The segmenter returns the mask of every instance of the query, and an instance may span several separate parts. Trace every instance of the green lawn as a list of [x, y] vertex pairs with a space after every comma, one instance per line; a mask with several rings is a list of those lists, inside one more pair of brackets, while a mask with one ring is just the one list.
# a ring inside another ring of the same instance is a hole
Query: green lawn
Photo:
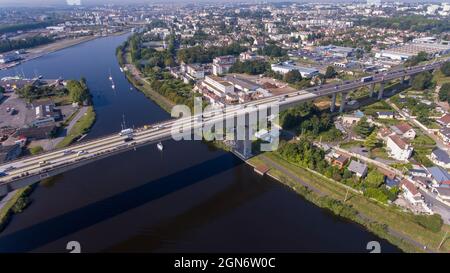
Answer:
[[10, 200], [4, 205], [0, 211], [0, 232], [2, 231], [12, 213], [14, 213], [14, 208], [17, 203], [21, 200], [24, 200], [31, 190], [31, 186], [26, 186], [28, 187], [21, 188], [16, 191]]
[[80, 118], [72, 128], [66, 137], [59, 143], [58, 142], [57, 148], [61, 148], [70, 145], [74, 140], [87, 133], [93, 124], [94, 124], [96, 116], [93, 106], [89, 106], [86, 112], [83, 117]]
[[355, 140], [353, 140], [346, 142], [342, 143], [341, 142], [339, 146], [344, 149], [349, 149], [347, 148], [355, 147], [363, 145], [364, 142]]

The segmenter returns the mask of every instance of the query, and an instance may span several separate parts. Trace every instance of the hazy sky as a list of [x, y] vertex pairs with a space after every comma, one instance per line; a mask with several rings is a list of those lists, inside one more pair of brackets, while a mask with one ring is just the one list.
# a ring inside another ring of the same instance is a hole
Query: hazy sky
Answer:
[[[72, 2], [76, 2], [81, 1], [85, 5], [100, 4], [115, 3], [113, 4], [136, 3], [152, 3], [156, 2], [161, 3], [166, 1], [163, 0], [0, 0], [0, 6], [31, 6], [54, 5], [66, 5], [68, 1]], [[168, 0], [171, 2], [221, 2], [235, 2], [237, 1], [242, 2], [246, 2], [242, 0], [179, 0]], [[338, 2], [335, 0], [323, 0], [319, 1], [311, 0], [299, 0], [293, 2]], [[422, 2], [419, 0], [404, 0], [404, 2]], [[436, 0], [432, 2], [449, 2], [450, 0]], [[277, 1], [283, 1], [279, 0]], [[340, 0], [345, 1], [346, 0]]]

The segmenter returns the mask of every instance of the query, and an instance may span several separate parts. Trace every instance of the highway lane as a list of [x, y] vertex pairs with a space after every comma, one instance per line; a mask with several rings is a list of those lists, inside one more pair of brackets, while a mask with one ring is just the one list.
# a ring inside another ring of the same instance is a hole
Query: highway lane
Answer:
[[[412, 68], [379, 74], [375, 74], [372, 81], [362, 82], [359, 80], [346, 82], [339, 84], [328, 84], [317, 87], [313, 87], [287, 94], [278, 95], [249, 102], [240, 105], [227, 107], [223, 109], [215, 109], [210, 112], [216, 116], [203, 118], [203, 122], [207, 125], [212, 124], [224, 118], [230, 118], [248, 112], [257, 111], [256, 106], [270, 107], [270, 104], [284, 105], [312, 99], [320, 96], [329, 95], [334, 93], [347, 92], [358, 88], [376, 83], [387, 81], [404, 76], [412, 75], [427, 70], [436, 69], [442, 62]], [[69, 163], [88, 158], [96, 154], [107, 152], [117, 147], [124, 145], [123, 136], [113, 135], [83, 143], [72, 145], [66, 148], [35, 156], [19, 159], [0, 166], [0, 171], [4, 170], [11, 166], [16, 168], [7, 172], [6, 176], [0, 178], [0, 183], [8, 182], [13, 178], [25, 173], [34, 174], [38, 173], [49, 168], [55, 168], [60, 164]], [[191, 122], [196, 120], [202, 116], [200, 115], [171, 120], [150, 126], [150, 129], [138, 128], [134, 134], [134, 139], [131, 143], [141, 144], [170, 136], [173, 126], [186, 129], [192, 126]], [[89, 154], [78, 156], [75, 154], [65, 154], [64, 152], [71, 150], [75, 151], [86, 150]], [[41, 166], [39, 163], [43, 161], [51, 162], [46, 166]], [[194, 122], [194, 130], [200, 127]]]
[[[86, 158], [96, 153], [109, 151], [113, 148], [124, 144], [124, 136], [114, 135], [101, 140], [70, 146], [69, 148], [61, 150], [57, 152], [52, 152], [31, 158], [21, 163], [21, 165], [16, 164], [16, 168], [8, 173], [8, 176], [3, 177], [0, 181], [6, 181], [10, 176], [12, 177], [25, 172], [32, 174], [51, 166], [56, 166], [65, 161], [72, 161], [76, 159], [81, 159]], [[149, 129], [137, 129], [134, 134], [132, 143], [136, 142], [139, 143], [170, 136], [172, 131], [172, 126], [174, 126], [183, 129], [190, 129], [191, 125], [195, 118], [195, 117], [187, 117], [162, 123], [157, 126], [164, 129], [159, 129], [154, 126]], [[208, 124], [216, 122], [222, 119], [222, 115], [215, 115], [214, 117], [202, 119]], [[228, 118], [234, 116], [235, 112], [227, 110], [223, 116]], [[77, 156], [77, 152], [84, 150], [89, 154]], [[42, 166], [38, 163], [45, 161], [49, 163], [49, 165]], [[193, 128], [198, 128], [202, 126], [201, 124], [194, 125]], [[63, 153], [66, 151], [73, 151], [73, 153], [67, 154]], [[221, 109], [219, 113], [223, 113]], [[201, 117], [201, 115], [197, 115], [197, 117]], [[215, 109], [213, 112], [217, 112]]]

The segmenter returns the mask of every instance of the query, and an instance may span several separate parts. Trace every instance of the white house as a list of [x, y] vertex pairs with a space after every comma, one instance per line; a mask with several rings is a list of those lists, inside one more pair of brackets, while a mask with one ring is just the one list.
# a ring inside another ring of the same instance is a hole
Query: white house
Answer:
[[381, 119], [393, 119], [394, 117], [394, 112], [390, 111], [379, 111], [381, 112], [376, 112], [378, 118]]
[[403, 192], [403, 196], [406, 200], [415, 205], [422, 203], [423, 201], [421, 198], [422, 196], [417, 187], [410, 181], [406, 179], [403, 179], [400, 184], [400, 188], [401, 188]]
[[446, 168], [450, 168], [450, 157], [447, 152], [441, 149], [437, 148], [433, 150], [429, 156], [430, 160], [435, 164], [442, 167]]
[[413, 151], [413, 147], [400, 137], [397, 135], [391, 135], [387, 137], [387, 144], [386, 142], [388, 153], [389, 151], [389, 155], [395, 159], [402, 161], [406, 161], [411, 155]]

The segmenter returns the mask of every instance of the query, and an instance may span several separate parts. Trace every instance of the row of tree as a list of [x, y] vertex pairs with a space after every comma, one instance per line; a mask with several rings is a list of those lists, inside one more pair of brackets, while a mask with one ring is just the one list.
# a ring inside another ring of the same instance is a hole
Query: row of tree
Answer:
[[53, 42], [55, 40], [51, 37], [38, 35], [36, 36], [30, 37], [23, 39], [6, 39], [0, 40], [0, 53], [14, 50], [23, 49], [29, 48]]
[[270, 70], [270, 66], [269, 63], [262, 61], [257, 60], [251, 61], [246, 61], [242, 62], [238, 60], [237, 62], [233, 64], [229, 71], [231, 73], [244, 73], [252, 75], [256, 75], [263, 74]]
[[214, 47], [205, 48], [198, 46], [188, 48], [180, 49], [177, 53], [177, 57], [178, 61], [186, 63], [210, 63], [215, 57], [227, 55], [234, 55], [236, 56], [243, 52], [247, 50], [247, 48], [242, 46], [238, 43], [234, 43], [230, 45], [224, 47], [220, 47], [212, 46]]

